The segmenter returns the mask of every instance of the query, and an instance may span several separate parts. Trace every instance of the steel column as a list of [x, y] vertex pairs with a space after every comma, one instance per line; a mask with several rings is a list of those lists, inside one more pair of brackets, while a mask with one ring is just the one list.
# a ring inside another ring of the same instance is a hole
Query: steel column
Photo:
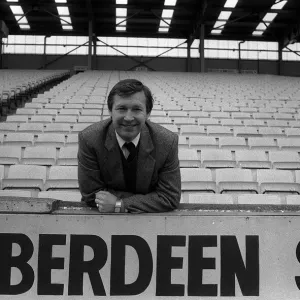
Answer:
[[89, 20], [89, 31], [88, 29], [89, 34], [88, 49], [88, 70], [91, 70], [92, 68], [92, 43], [93, 27], [92, 20]]
[[202, 23], [200, 27], [200, 41], [199, 45], [200, 63], [200, 71], [201, 73], [205, 72], [205, 60], [204, 43], [205, 26], [206, 25]]

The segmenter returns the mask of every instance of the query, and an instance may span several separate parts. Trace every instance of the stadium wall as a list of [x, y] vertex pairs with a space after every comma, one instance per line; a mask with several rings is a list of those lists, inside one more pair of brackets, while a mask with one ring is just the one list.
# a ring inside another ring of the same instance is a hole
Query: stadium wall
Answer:
[[[37, 69], [43, 66], [44, 59], [43, 55], [15, 54], [5, 54], [3, 57], [3, 68], [8, 69]], [[100, 70], [128, 70], [135, 67], [138, 63], [128, 57], [112, 56], [98, 56], [97, 59], [96, 68]], [[147, 65], [151, 68], [157, 71], [184, 72], [187, 70], [187, 60], [182, 58], [167, 58], [161, 57], [152, 59]], [[55, 61], [47, 66], [48, 69], [72, 69], [76, 66], [87, 66], [87, 56], [73, 55], [62, 57], [58, 55], [47, 56], [47, 63]], [[278, 61], [254, 60], [241, 60], [240, 65], [242, 70], [253, 71], [262, 74], [269, 74], [278, 75]], [[206, 59], [206, 69], [221, 69], [238, 70], [238, 60], [212, 59]], [[281, 75], [288, 76], [300, 76], [300, 62], [288, 61], [283, 61], [281, 64]], [[200, 62], [198, 58], [192, 58], [191, 61], [190, 68], [191, 72], [200, 72]], [[143, 58], [144, 63], [152, 58]], [[136, 61], [141, 61], [141, 57], [135, 57]]]

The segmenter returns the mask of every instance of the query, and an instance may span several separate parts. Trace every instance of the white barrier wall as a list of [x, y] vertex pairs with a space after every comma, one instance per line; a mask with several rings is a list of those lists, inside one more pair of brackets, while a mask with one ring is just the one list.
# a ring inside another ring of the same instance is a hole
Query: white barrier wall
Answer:
[[272, 214], [227, 214], [222, 212], [206, 214], [195, 211], [163, 214], [119, 215], [79, 214], [74, 213], [30, 214], [0, 213], [0, 299], [93, 299], [164, 299], [277, 299], [294, 300], [300, 298], [300, 216], [296, 215]]

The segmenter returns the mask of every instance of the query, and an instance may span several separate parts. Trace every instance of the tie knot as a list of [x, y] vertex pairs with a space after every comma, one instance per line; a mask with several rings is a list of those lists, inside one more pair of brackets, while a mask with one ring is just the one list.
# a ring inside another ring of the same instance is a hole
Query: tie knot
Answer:
[[130, 153], [135, 150], [135, 146], [133, 142], [128, 142], [130, 143], [125, 143], [124, 145], [128, 150]]
[[131, 142], [127, 143], [126, 144], [125, 142], [124, 147], [126, 147], [129, 153], [128, 158], [127, 156], [127, 161], [129, 161], [129, 162], [133, 160], [136, 155], [136, 149], [135, 145]]

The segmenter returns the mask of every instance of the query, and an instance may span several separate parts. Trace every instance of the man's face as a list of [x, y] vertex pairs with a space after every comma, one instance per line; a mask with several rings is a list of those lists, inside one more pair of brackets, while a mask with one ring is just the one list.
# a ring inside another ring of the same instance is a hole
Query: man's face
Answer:
[[122, 139], [128, 142], [132, 141], [140, 132], [150, 114], [151, 113], [147, 114], [146, 109], [146, 99], [145, 95], [143, 91], [124, 97], [117, 95], [114, 96], [113, 101], [112, 111], [110, 111], [110, 115], [112, 118], [113, 125], [116, 131]]

